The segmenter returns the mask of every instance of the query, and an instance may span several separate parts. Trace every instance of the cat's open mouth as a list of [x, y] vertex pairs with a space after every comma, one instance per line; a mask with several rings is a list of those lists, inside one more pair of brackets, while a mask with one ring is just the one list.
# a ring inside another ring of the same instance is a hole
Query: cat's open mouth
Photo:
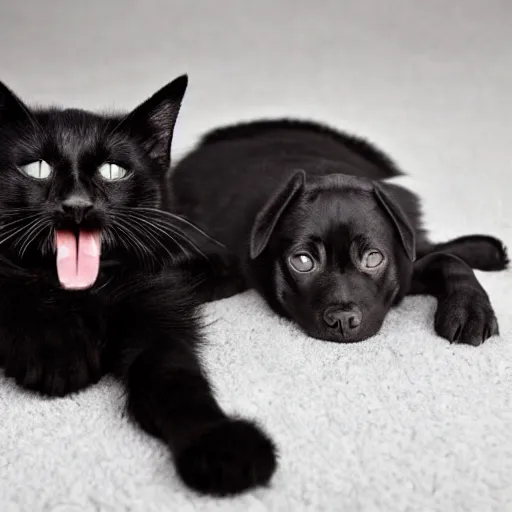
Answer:
[[97, 278], [99, 270], [101, 247], [101, 232], [98, 230], [78, 230], [77, 228], [76, 232], [68, 230], [56, 230], [56, 254], [57, 272], [60, 284], [64, 288], [74, 290], [84, 289], [92, 287]]

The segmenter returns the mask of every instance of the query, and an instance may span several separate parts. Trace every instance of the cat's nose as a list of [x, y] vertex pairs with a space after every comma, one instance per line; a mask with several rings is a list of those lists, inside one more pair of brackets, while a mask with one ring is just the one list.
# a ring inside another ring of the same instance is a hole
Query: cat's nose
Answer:
[[76, 224], [80, 224], [84, 219], [87, 215], [89, 211], [93, 208], [93, 203], [89, 198], [82, 196], [76, 195], [72, 195], [62, 202], [62, 209], [66, 215], [74, 219]]

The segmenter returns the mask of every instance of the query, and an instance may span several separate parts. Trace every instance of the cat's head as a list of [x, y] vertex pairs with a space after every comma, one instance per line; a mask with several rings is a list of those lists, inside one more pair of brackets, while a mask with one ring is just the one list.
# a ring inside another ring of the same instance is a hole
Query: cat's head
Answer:
[[31, 108], [0, 82], [0, 252], [20, 261], [30, 257], [52, 258], [62, 287], [73, 289], [87, 288], [93, 285], [97, 277], [100, 261], [112, 253], [130, 255], [142, 260], [157, 251], [171, 247], [170, 241], [179, 237], [176, 230], [171, 229], [158, 213], [163, 201], [170, 164], [170, 149], [174, 127], [187, 85], [187, 76], [183, 75], [164, 87], [128, 114], [118, 115], [98, 114], [76, 109], [48, 108]]

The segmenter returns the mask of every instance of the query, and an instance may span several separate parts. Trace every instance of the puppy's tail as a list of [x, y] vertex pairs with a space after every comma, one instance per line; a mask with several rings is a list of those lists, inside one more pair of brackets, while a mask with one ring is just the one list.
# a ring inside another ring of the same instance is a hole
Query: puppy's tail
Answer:
[[484, 235], [469, 235], [456, 238], [447, 242], [434, 245], [428, 252], [444, 252], [452, 254], [460, 258], [468, 264], [471, 268], [484, 271], [496, 271], [505, 270], [508, 266], [510, 261], [507, 254], [507, 249], [504, 243], [500, 240], [492, 236]]

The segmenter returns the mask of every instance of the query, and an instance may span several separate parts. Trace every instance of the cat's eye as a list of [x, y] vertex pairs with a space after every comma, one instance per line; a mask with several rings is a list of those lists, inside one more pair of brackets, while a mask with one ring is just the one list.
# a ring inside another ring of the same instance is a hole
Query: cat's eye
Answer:
[[34, 162], [33, 162], [20, 167], [20, 170], [26, 175], [33, 178], [42, 180], [46, 179], [50, 176], [51, 172], [51, 168], [49, 164], [43, 160], [39, 160]]
[[312, 271], [315, 267], [315, 262], [312, 256], [306, 252], [302, 251], [292, 254], [289, 258], [289, 263], [293, 270], [300, 273], [307, 273]]
[[361, 261], [363, 266], [368, 269], [373, 270], [377, 268], [383, 264], [385, 259], [383, 254], [377, 250], [368, 250], [363, 256]]
[[128, 171], [122, 167], [112, 163], [105, 163], [99, 168], [99, 172], [104, 179], [109, 181], [113, 181], [120, 180], [128, 176]]

